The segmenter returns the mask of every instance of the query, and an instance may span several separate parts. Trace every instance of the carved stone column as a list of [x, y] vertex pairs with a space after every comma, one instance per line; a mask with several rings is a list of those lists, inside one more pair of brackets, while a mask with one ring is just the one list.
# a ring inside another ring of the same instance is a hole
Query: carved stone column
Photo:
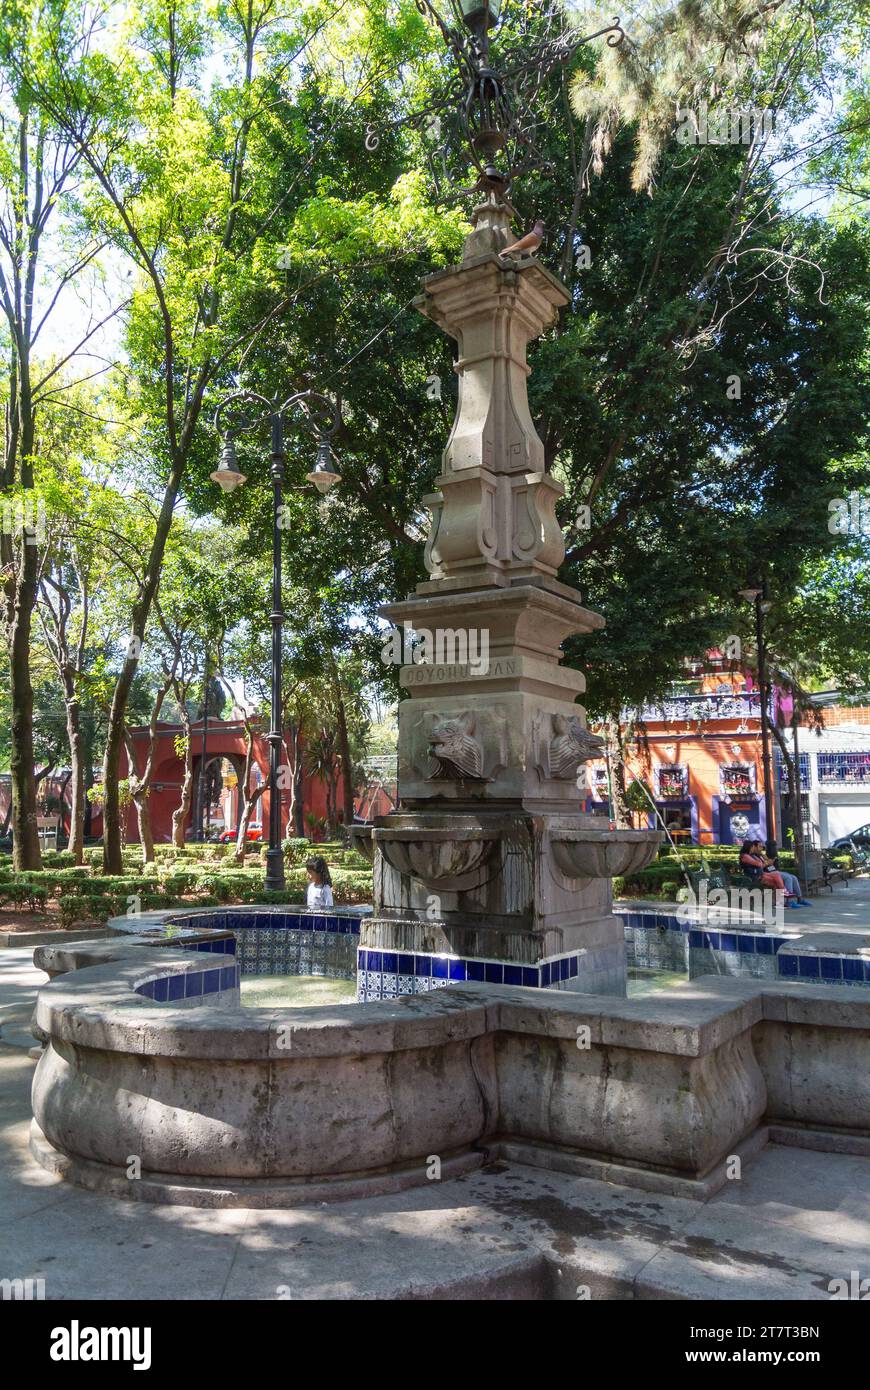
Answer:
[[410, 598], [381, 610], [405, 636], [414, 632], [421, 640], [418, 657], [402, 668], [399, 681], [410, 696], [399, 708], [399, 812], [378, 821], [372, 835], [375, 876], [375, 911], [360, 933], [359, 997], [374, 998], [424, 990], [458, 977], [622, 995], [626, 986], [622, 924], [612, 915], [610, 876], [651, 858], [658, 838], [643, 832], [610, 832], [597, 817], [581, 815], [586, 763], [601, 747], [586, 731], [585, 710], [575, 702], [585, 689], [584, 675], [560, 665], [565, 638], [603, 626], [603, 619], [583, 606], [579, 593], [556, 579], [565, 548], [554, 508], [564, 489], [545, 469], [544, 450], [531, 418], [527, 398], [527, 345], [552, 325], [570, 295], [533, 257], [503, 261], [498, 254], [511, 240], [509, 207], [489, 201], [476, 208], [461, 264], [427, 278], [416, 306], [457, 341], [460, 398], [436, 493], [427, 499], [433, 516], [426, 551], [428, 578]]
[[415, 306], [458, 342], [459, 401], [454, 425], [443, 455], [443, 470], [436, 482], [440, 491], [426, 499], [434, 515], [425, 557], [431, 580], [419, 588], [423, 592], [494, 585], [506, 586], [523, 578], [555, 575], [564, 557], [564, 544], [554, 507], [564, 488], [545, 470], [544, 449], [531, 418], [527, 398], [527, 346], [555, 321], [559, 308], [570, 300], [565, 287], [531, 257], [520, 267], [499, 259], [497, 252], [508, 242], [508, 208], [486, 203], [476, 210], [477, 227], [467, 240], [462, 264], [428, 278]]

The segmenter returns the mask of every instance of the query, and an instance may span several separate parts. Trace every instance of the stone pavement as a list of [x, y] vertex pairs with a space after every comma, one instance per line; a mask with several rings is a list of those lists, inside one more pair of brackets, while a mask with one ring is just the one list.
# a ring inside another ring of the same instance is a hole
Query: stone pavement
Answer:
[[40, 974], [28, 966], [28, 953], [13, 948], [0, 957], [0, 1278], [44, 1277], [47, 1299], [465, 1299], [654, 1299], [827, 1300], [831, 1279], [870, 1278], [870, 1159], [770, 1146], [716, 1196], [703, 1203], [501, 1162], [461, 1179], [380, 1198], [274, 1211], [207, 1210], [116, 1200], [85, 1192], [53, 1178], [31, 1160], [27, 1146], [31, 1072], [27, 1023]]
[[870, 875], [864, 875], [834, 886], [832, 893], [826, 890], [811, 899], [812, 907], [785, 912], [785, 921], [790, 929], [805, 930], [833, 930], [870, 936]]

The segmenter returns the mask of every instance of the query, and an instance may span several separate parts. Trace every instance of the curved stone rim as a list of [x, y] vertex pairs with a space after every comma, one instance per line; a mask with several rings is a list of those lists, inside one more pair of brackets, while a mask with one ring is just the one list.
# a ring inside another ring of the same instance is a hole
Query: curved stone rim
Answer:
[[[394, 1194], [422, 1185], [420, 1160], [389, 1169], [378, 1169], [307, 1179], [244, 1178], [211, 1180], [157, 1172], [143, 1173], [140, 1179], [129, 1180], [124, 1169], [66, 1153], [52, 1145], [33, 1118], [29, 1138], [29, 1151], [44, 1170], [86, 1190], [118, 1198], [158, 1204], [185, 1205], [215, 1209], [265, 1209], [303, 1206]], [[441, 1180], [452, 1180], [478, 1170], [489, 1160], [486, 1147], [469, 1146], [457, 1153], [441, 1156]]]

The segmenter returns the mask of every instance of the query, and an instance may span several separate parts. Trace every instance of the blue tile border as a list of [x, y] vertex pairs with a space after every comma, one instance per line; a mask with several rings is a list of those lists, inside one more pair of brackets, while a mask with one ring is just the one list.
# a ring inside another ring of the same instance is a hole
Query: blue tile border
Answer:
[[581, 958], [589, 954], [585, 951], [572, 952], [534, 965], [483, 958], [463, 958], [437, 954], [404, 953], [358, 948], [357, 955], [358, 998], [363, 1001], [409, 993], [420, 993], [461, 981], [535, 988], [551, 988], [580, 977]]
[[176, 972], [143, 982], [134, 988], [136, 993], [157, 1003], [171, 1003], [192, 998], [202, 998], [206, 995], [219, 993], [239, 987], [241, 971], [239, 964], [235, 962], [217, 969], [193, 969], [186, 972]]
[[354, 910], [350, 909], [325, 914], [308, 912], [304, 907], [282, 909], [254, 905], [248, 908], [238, 908], [211, 911], [206, 908], [191, 915], [167, 919], [166, 925], [198, 929], [213, 929], [233, 931], [250, 929], [265, 930], [273, 929], [318, 931], [339, 934], [359, 935], [361, 921], [371, 909]]

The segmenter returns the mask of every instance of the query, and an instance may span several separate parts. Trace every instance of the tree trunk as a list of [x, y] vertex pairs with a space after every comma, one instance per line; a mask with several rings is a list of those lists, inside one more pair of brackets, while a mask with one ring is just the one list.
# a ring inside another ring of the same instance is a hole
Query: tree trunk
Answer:
[[289, 798], [287, 828], [287, 837], [292, 836], [298, 824], [297, 802], [298, 798], [299, 782], [298, 774], [299, 762], [298, 732], [296, 724], [291, 720], [288, 721], [289, 737], [284, 739], [284, 747], [289, 773]]
[[70, 755], [71, 777], [70, 829], [67, 849], [73, 854], [76, 866], [83, 864], [83, 848], [85, 813], [85, 798], [83, 744], [80, 719], [80, 706], [76, 696], [74, 682], [71, 673], [65, 674], [66, 699], [66, 721]]
[[618, 720], [607, 720], [605, 727], [610, 759], [611, 794], [613, 814], [617, 827], [624, 828], [632, 828], [633, 822], [625, 800], [625, 776], [624, 753], [621, 729]]
[[127, 656], [115, 686], [109, 717], [103, 765], [103, 780], [104, 794], [103, 866], [105, 874], [121, 874], [123, 870], [121, 851], [121, 825], [118, 786], [121, 747], [124, 742], [124, 723], [128, 698], [138, 667], [140, 653], [151, 608], [158, 589], [160, 572], [184, 466], [184, 455], [180, 454], [174, 461], [172, 471], [164, 493], [159, 516], [147, 562], [145, 577], [131, 613], [131, 625]]
[[185, 822], [190, 812], [192, 793], [192, 753], [188, 751], [185, 762], [185, 770], [181, 793], [181, 801], [172, 818], [172, 842], [176, 847], [183, 848], [185, 844]]
[[345, 707], [340, 682], [336, 677], [337, 721], [337, 728], [342, 777], [342, 805], [344, 824], [347, 829], [352, 825], [354, 816], [354, 797], [353, 774]]
[[770, 721], [770, 730], [778, 746], [786, 766], [790, 802], [793, 820], [794, 847], [797, 875], [804, 890], [806, 889], [806, 880], [802, 829], [803, 821], [799, 769], [794, 758], [790, 752], [782, 732], [774, 721]]
[[239, 825], [234, 857], [235, 862], [240, 865], [244, 865], [248, 845], [247, 838], [247, 833], [255, 806], [268, 788], [268, 782], [264, 782], [249, 795], [246, 792], [239, 821]]
[[143, 793], [138, 793], [134, 798], [134, 803], [136, 807], [140, 841], [143, 847], [143, 863], [148, 864], [153, 863], [155, 859], [154, 841], [150, 817], [150, 806], [147, 788]]
[[254, 760], [253, 755], [254, 736], [249, 717], [244, 716], [246, 739], [245, 763], [242, 776], [239, 782], [239, 793], [242, 799], [234, 858], [237, 864], [244, 865], [247, 848], [247, 833], [254, 807], [267, 789], [269, 783], [265, 781], [252, 792], [250, 786]]
[[295, 825], [297, 838], [306, 838], [304, 794], [304, 773], [300, 762], [295, 779], [295, 805], [296, 821]]
[[190, 811], [193, 781], [193, 756], [190, 721], [185, 702], [186, 691], [180, 692], [176, 688], [175, 695], [185, 733], [185, 749], [184, 772], [180, 804], [173, 814], [172, 821], [172, 842], [176, 847], [183, 848], [185, 844], [185, 822]]
[[13, 602], [10, 649], [11, 703], [11, 740], [10, 763], [12, 802], [13, 864], [15, 871], [40, 870], [42, 862], [37, 823], [37, 804], [34, 765], [33, 726], [33, 694], [29, 660], [33, 610], [36, 598], [37, 548], [22, 534], [20, 573]]
[[326, 803], [327, 839], [331, 841], [337, 837], [337, 820], [336, 813], [337, 791], [337, 770], [334, 757], [326, 781]]
[[88, 797], [88, 792], [94, 787], [94, 772], [92, 759], [89, 753], [85, 773], [84, 804], [84, 819], [83, 832], [84, 838], [90, 838], [92, 829], [93, 811], [92, 804]]

